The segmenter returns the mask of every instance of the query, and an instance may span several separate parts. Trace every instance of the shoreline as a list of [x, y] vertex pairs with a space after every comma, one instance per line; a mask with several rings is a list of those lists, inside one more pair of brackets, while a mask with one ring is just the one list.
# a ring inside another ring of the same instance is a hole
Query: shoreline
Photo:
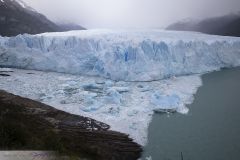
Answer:
[[17, 96], [2, 90], [0, 90], [0, 97], [1, 125], [0, 125], [2, 133], [0, 147], [3, 150], [51, 150], [55, 150], [72, 155], [78, 155], [83, 153], [89, 155], [96, 155], [92, 158], [103, 159], [129, 160], [138, 159], [140, 156], [142, 151], [142, 147], [136, 143], [127, 135], [122, 133], [109, 130], [110, 126], [90, 118], [75, 115], [64, 112], [39, 102], [34, 101], [30, 99]]

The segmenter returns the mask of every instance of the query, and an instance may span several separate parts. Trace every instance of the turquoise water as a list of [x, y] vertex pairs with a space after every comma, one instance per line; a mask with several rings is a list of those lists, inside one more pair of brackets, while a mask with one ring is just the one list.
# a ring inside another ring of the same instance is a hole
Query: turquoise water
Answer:
[[155, 114], [149, 128], [149, 141], [145, 148], [145, 151], [143, 157], [151, 156], [152, 160], [182, 160], [180, 159], [189, 160], [240, 160], [240, 68], [236, 68], [232, 69], [228, 69], [217, 72], [207, 74], [203, 76], [203, 86], [199, 88], [194, 101], [190, 106], [189, 104], [190, 111], [188, 115], [176, 114], [169, 115], [163, 114]]

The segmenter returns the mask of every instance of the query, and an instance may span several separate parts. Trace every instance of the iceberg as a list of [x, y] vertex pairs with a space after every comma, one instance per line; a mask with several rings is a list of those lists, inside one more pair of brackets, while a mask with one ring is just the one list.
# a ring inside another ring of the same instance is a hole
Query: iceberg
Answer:
[[153, 94], [151, 98], [151, 103], [155, 105], [156, 108], [165, 109], [173, 109], [178, 108], [180, 100], [180, 99], [176, 94], [170, 95], [162, 95], [161, 93], [157, 92], [153, 93]]
[[46, 33], [35, 35], [31, 35], [25, 34], [14, 37], [0, 37], [0, 67], [7, 67], [38, 70], [45, 71], [50, 71], [75, 74], [101, 76], [102, 77], [114, 80], [131, 81], [151, 81], [177, 76], [201, 73], [217, 70], [226, 67], [240, 66], [240, 38], [207, 35], [205, 34], [190, 32], [181, 32], [154, 30], [133, 30], [84, 30], [82, 31], [73, 31], [61, 33]]

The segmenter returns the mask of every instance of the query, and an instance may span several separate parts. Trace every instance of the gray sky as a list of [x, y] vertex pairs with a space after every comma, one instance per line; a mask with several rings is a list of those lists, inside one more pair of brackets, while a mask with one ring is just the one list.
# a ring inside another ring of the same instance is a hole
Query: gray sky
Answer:
[[130, 28], [134, 27], [141, 28], [161, 28], [166, 26], [174, 22], [185, 19], [200, 19], [208, 17], [217, 16], [240, 11], [240, 0], [23, 0], [30, 6], [35, 9], [41, 13], [45, 14], [47, 17], [56, 22], [60, 22], [63, 21], [68, 23], [73, 22], [81, 25], [88, 28]]

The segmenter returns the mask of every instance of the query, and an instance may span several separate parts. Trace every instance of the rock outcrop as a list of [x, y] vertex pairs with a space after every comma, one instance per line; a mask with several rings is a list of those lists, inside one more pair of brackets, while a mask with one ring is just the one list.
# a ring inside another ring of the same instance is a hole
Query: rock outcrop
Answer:
[[0, 89], [0, 150], [54, 150], [73, 155], [90, 155], [90, 157], [94, 159], [115, 160], [132, 160], [137, 159], [140, 157], [142, 150], [141, 146], [136, 143], [127, 135], [117, 132], [109, 130], [110, 126], [89, 118], [70, 114], [53, 108], [47, 105], [25, 98], [8, 93]]

